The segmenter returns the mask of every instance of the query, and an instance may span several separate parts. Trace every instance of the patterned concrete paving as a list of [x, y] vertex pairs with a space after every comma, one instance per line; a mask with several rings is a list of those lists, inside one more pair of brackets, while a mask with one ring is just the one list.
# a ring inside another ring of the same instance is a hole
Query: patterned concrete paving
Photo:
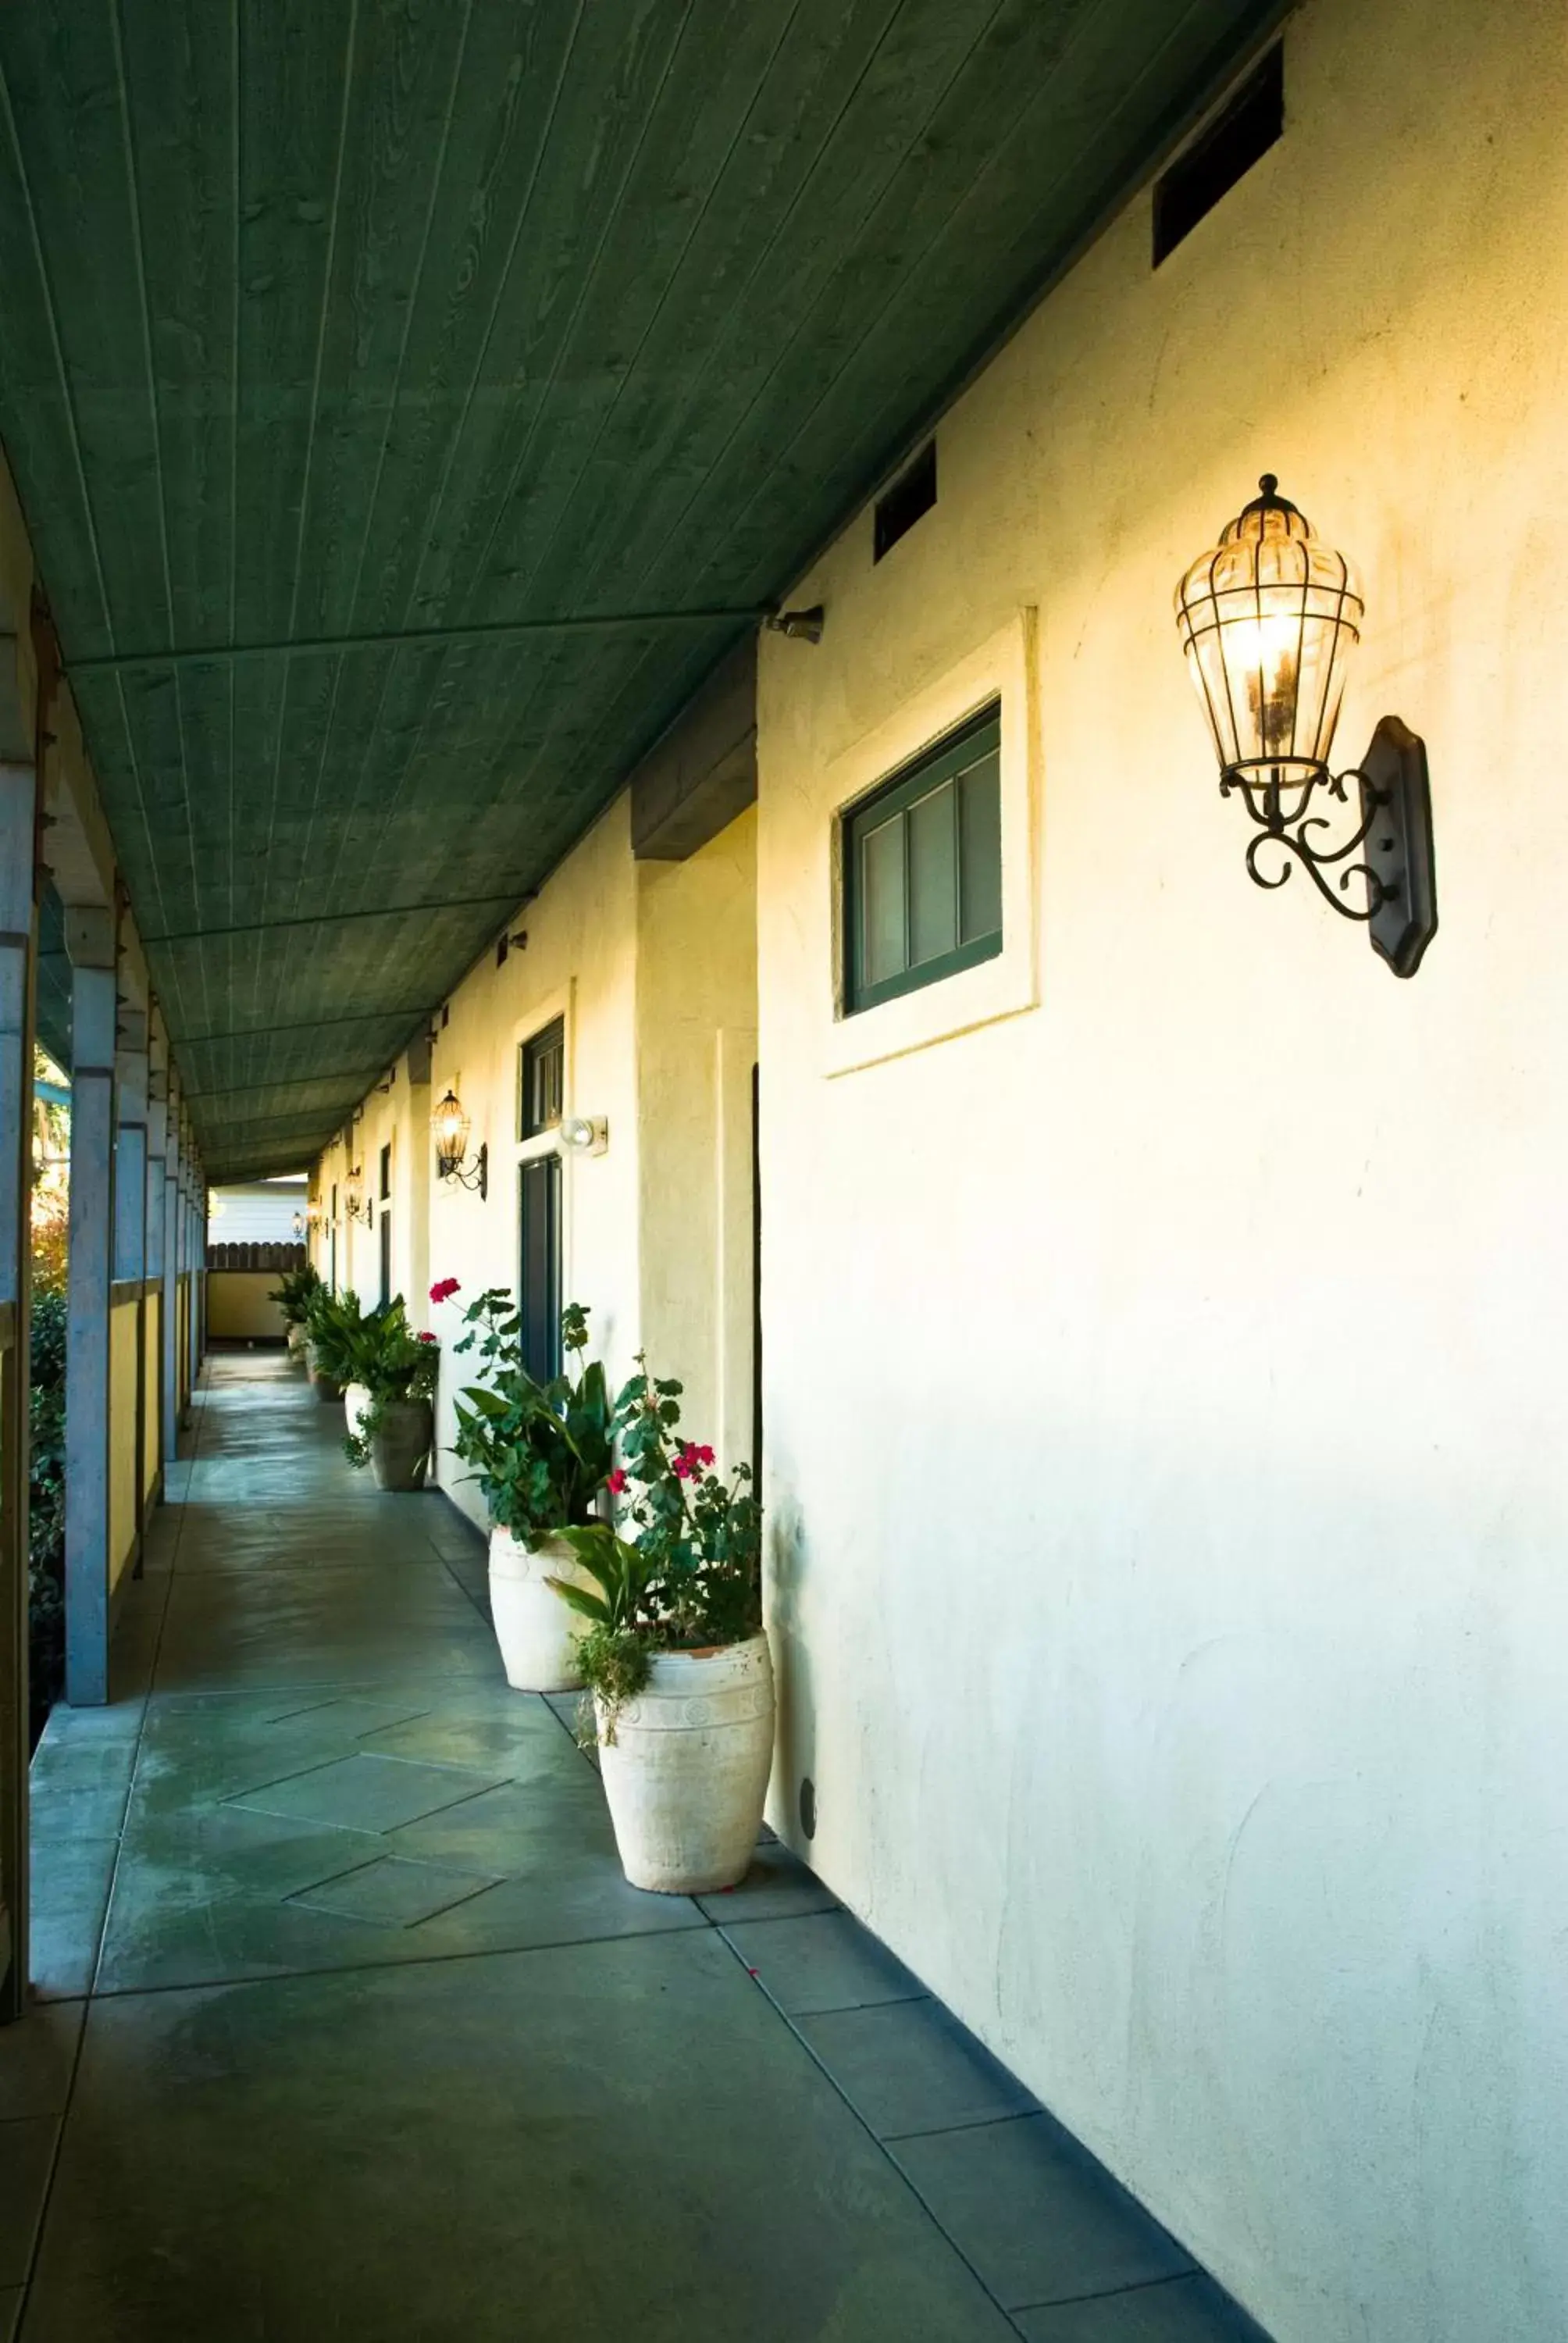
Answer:
[[35, 1764], [35, 2013], [0, 2036], [0, 2334], [28, 2343], [405, 2339], [458, 2343], [680, 2343], [701, 2334], [784, 2343], [1241, 2343], [1251, 2328], [1183, 2254], [786, 1851], [765, 1842], [739, 1890], [699, 1900], [642, 1896], [621, 1879], [596, 1773], [571, 1739], [568, 1708], [506, 1687], [486, 1616], [482, 1545], [439, 1496], [379, 1497], [342, 1462], [340, 1411], [322, 1408], [276, 1357], [217, 1359], [199, 1399], [193, 1456], [179, 1469], [116, 1637], [116, 1699], [103, 1712], [55, 1712]]

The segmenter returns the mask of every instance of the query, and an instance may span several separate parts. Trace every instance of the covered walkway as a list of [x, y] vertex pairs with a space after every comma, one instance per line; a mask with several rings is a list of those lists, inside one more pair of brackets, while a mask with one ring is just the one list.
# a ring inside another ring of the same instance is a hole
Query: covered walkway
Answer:
[[602, 2338], [968, 2343], [1216, 2343], [1241, 2331], [1190, 2264], [782, 1848], [765, 1843], [742, 1889], [699, 1902], [640, 1895], [622, 1882], [595, 1773], [551, 1704], [505, 1686], [485, 1614], [483, 1548], [442, 1498], [377, 1497], [341, 1461], [341, 1411], [320, 1407], [275, 1355], [215, 1358], [116, 1643], [117, 1696], [106, 1710], [56, 1709], [34, 1771], [35, 2018], [0, 2035], [1, 2270], [22, 2343], [106, 2338]]

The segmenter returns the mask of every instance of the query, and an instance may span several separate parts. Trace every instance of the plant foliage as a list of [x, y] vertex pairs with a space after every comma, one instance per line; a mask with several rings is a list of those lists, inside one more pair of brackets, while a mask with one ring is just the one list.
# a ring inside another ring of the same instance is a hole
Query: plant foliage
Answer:
[[358, 1384], [368, 1392], [370, 1405], [361, 1415], [358, 1433], [348, 1433], [344, 1445], [350, 1463], [360, 1468], [371, 1462], [371, 1443], [389, 1404], [433, 1400], [441, 1354], [434, 1335], [415, 1332], [408, 1325], [404, 1300], [401, 1295], [347, 1329], [343, 1339], [346, 1356], [352, 1361], [352, 1372], [342, 1380]]
[[508, 1529], [531, 1549], [550, 1534], [588, 1523], [613, 1467], [614, 1415], [601, 1363], [582, 1359], [588, 1343], [588, 1311], [569, 1304], [561, 1318], [562, 1344], [572, 1370], [541, 1383], [527, 1373], [520, 1352], [521, 1321], [508, 1289], [500, 1286], [480, 1294], [464, 1314], [468, 1332], [453, 1345], [457, 1353], [477, 1353], [482, 1380], [465, 1388], [455, 1403], [457, 1426], [452, 1451], [471, 1468], [494, 1523]]
[[300, 1268], [281, 1272], [279, 1286], [269, 1293], [269, 1299], [278, 1303], [286, 1322], [290, 1325], [307, 1324], [311, 1298], [323, 1289], [323, 1282], [314, 1264], [307, 1261]]

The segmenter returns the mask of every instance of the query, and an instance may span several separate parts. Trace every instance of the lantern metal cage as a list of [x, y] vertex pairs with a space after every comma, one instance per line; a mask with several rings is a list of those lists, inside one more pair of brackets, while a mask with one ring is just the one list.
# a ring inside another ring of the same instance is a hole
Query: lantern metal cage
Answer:
[[470, 1168], [465, 1166], [471, 1121], [453, 1090], [449, 1088], [432, 1112], [431, 1120], [437, 1178], [477, 1192], [483, 1200], [487, 1194], [487, 1146], [482, 1143]]
[[[1297, 507], [1278, 494], [1277, 476], [1264, 473], [1255, 498], [1183, 576], [1174, 596], [1179, 633], [1219, 762], [1221, 795], [1240, 794], [1257, 831], [1245, 850], [1246, 868], [1256, 884], [1270, 890], [1282, 887], [1298, 862], [1337, 913], [1367, 925], [1373, 946], [1399, 976], [1412, 974], [1436, 926], [1429, 787], [1423, 742], [1395, 717], [1381, 719], [1362, 765], [1335, 776], [1329, 764], [1351, 655], [1360, 639], [1365, 600], [1347, 558], [1321, 541]], [[1317, 790], [1344, 805], [1350, 780], [1359, 783], [1362, 819], [1350, 836], [1335, 842], [1332, 819], [1312, 809]], [[1271, 876], [1258, 858], [1271, 848], [1284, 858]]]

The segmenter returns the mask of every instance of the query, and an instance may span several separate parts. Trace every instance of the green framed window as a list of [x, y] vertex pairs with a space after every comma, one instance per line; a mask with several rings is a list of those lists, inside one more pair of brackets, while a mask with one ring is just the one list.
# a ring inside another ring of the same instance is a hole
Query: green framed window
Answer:
[[844, 1012], [853, 1014], [993, 958], [1002, 949], [1000, 758], [1000, 709], [996, 703], [899, 771], [842, 817]]
[[541, 1135], [558, 1125], [562, 1118], [564, 1093], [564, 1020], [558, 1018], [522, 1044], [519, 1054], [519, 1139], [526, 1140]]

